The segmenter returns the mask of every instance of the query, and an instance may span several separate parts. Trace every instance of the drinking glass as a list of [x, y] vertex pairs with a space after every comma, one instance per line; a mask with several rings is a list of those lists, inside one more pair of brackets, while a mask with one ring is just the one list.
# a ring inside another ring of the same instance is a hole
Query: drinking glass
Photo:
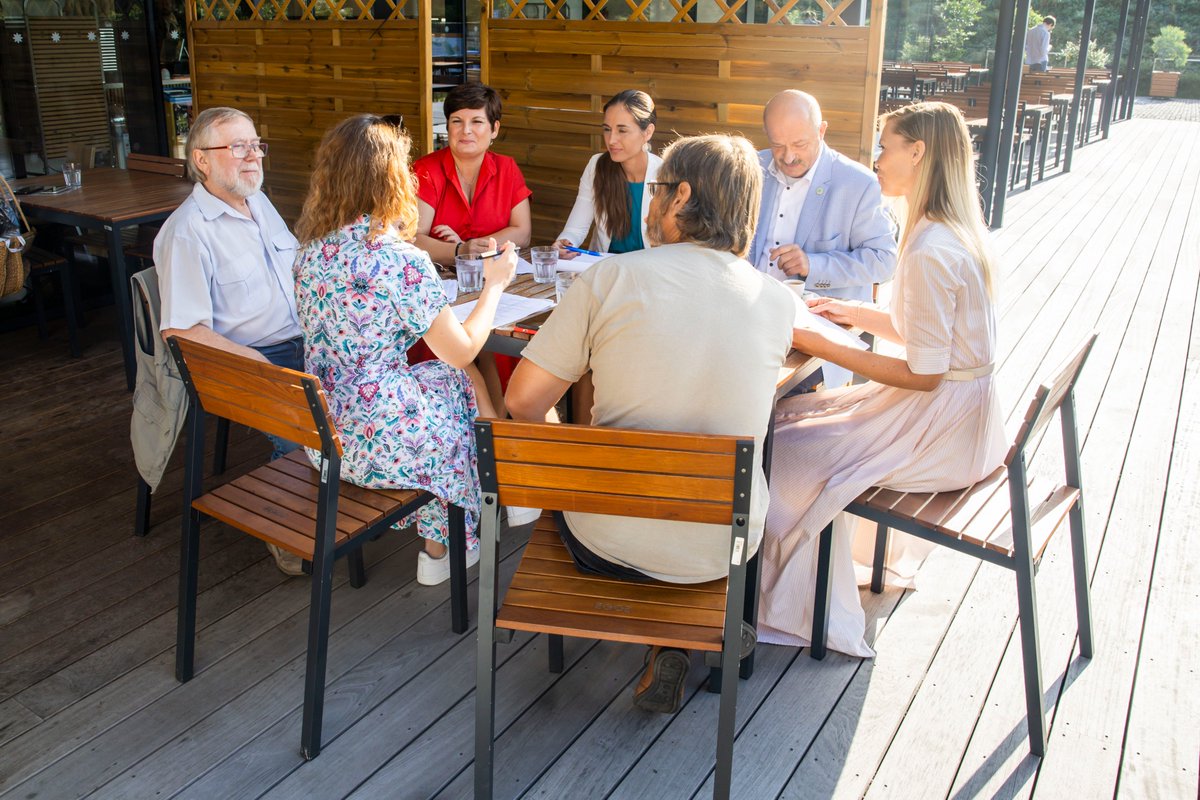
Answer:
[[561, 303], [564, 296], [576, 279], [580, 273], [568, 270], [557, 271], [555, 279], [556, 295], [556, 303]]
[[556, 246], [542, 246], [532, 248], [532, 259], [534, 282], [541, 284], [555, 283], [558, 258], [558, 250]]
[[74, 162], [65, 162], [63, 166], [64, 183], [67, 188], [72, 189], [81, 187], [82, 177], [82, 171], [80, 165]]
[[456, 275], [459, 295], [482, 291], [483, 286], [482, 259], [468, 255], [460, 255], [455, 258]]

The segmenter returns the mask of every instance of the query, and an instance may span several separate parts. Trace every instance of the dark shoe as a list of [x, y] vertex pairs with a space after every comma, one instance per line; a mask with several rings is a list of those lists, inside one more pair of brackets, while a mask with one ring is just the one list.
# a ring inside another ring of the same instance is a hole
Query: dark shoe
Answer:
[[647, 658], [647, 668], [635, 690], [633, 701], [636, 706], [647, 711], [670, 714], [676, 713], [682, 706], [685, 681], [690, 663], [688, 652], [679, 649], [654, 647]]

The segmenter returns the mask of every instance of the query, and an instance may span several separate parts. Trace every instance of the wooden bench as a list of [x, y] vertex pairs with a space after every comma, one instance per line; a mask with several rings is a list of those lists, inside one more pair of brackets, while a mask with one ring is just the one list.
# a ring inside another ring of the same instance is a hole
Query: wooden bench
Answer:
[[[1008, 453], [1004, 465], [974, 485], [961, 490], [933, 493], [897, 492], [877, 487], [866, 490], [845, 511], [878, 523], [871, 589], [880, 593], [889, 528], [893, 528], [1013, 570], [1016, 574], [1030, 745], [1034, 756], [1045, 754], [1046, 732], [1037, 628], [1034, 574], [1050, 538], [1069, 519], [1073, 560], [1077, 618], [1081, 656], [1091, 658], [1093, 650], [1089, 586], [1073, 387], [1096, 337], [1093, 332], [1049, 382], [1038, 387]], [[1066, 481], [1060, 484], [1029, 478], [1026, 467], [1026, 447], [1047, 425], [1056, 411], [1060, 411]], [[825, 657], [830, 595], [830, 562], [833, 534], [831, 524], [822, 531], [818, 549], [818, 567], [811, 654], [816, 660]]]
[[[482, 421], [475, 424], [484, 507], [482, 511], [476, 709], [475, 795], [480, 800], [492, 797], [496, 639], [515, 630], [548, 633], [551, 670], [562, 671], [562, 636], [667, 646], [719, 655], [720, 700], [714, 797], [730, 797], [739, 655], [743, 652], [742, 634], [748, 555], [748, 527], [754, 459], [754, 439], [567, 425]], [[729, 529], [730, 578], [702, 584], [622, 581], [578, 572], [549, 513], [540, 519], [500, 607], [497, 590], [499, 511], [501, 504], [641, 518], [709, 523]]]
[[[352, 587], [365, 583], [361, 546], [435, 498], [430, 493], [411, 490], [376, 490], [355, 486], [339, 479], [342, 447], [319, 382], [313, 376], [257, 361], [176, 336], [167, 341], [189, 394], [185, 467], [176, 668], [177, 679], [185, 682], [193, 677], [200, 521], [208, 516], [301, 557], [313, 566], [301, 747], [305, 759], [315, 758], [320, 751], [333, 563], [338, 556], [349, 556]], [[210, 413], [321, 451], [321, 470], [315, 470], [304, 451], [300, 449], [202, 495], [201, 489], [205, 415]], [[462, 510], [450, 505], [451, 610], [453, 631], [463, 634], [467, 627], [465, 531]]]

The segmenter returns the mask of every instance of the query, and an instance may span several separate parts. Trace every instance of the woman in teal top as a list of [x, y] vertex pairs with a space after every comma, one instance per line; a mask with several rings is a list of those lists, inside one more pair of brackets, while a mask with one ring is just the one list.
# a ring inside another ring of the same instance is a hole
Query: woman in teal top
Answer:
[[568, 259], [576, 255], [565, 247], [582, 247], [590, 229], [595, 222], [595, 231], [590, 248], [606, 253], [621, 253], [645, 248], [645, 212], [650, 208], [645, 186], [654, 180], [662, 161], [648, 149], [654, 132], [656, 117], [653, 100], [645, 92], [625, 89], [605, 104], [603, 129], [606, 151], [591, 157], [580, 180], [578, 195], [565, 227], [557, 240], [561, 258]]

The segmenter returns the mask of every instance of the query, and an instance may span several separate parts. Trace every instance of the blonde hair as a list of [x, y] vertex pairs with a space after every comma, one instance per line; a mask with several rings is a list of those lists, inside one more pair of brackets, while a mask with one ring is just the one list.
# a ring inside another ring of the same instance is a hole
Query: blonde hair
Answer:
[[304, 244], [319, 239], [367, 214], [372, 222], [368, 238], [373, 239], [382, 234], [390, 224], [395, 226], [401, 239], [409, 239], [415, 234], [418, 216], [415, 182], [409, 169], [411, 141], [397, 119], [362, 113], [346, 119], [327, 131], [317, 151], [308, 194], [295, 229], [296, 237]]
[[924, 155], [919, 163], [911, 208], [905, 209], [901, 223], [900, 253], [904, 252], [915, 224], [924, 217], [947, 225], [979, 263], [989, 295], [994, 295], [995, 265], [988, 244], [988, 230], [983, 218], [976, 184], [972, 148], [968, 131], [960, 110], [944, 102], [922, 102], [903, 107], [879, 117], [881, 130], [890, 124], [893, 133], [912, 143], [920, 141], [925, 145]]

